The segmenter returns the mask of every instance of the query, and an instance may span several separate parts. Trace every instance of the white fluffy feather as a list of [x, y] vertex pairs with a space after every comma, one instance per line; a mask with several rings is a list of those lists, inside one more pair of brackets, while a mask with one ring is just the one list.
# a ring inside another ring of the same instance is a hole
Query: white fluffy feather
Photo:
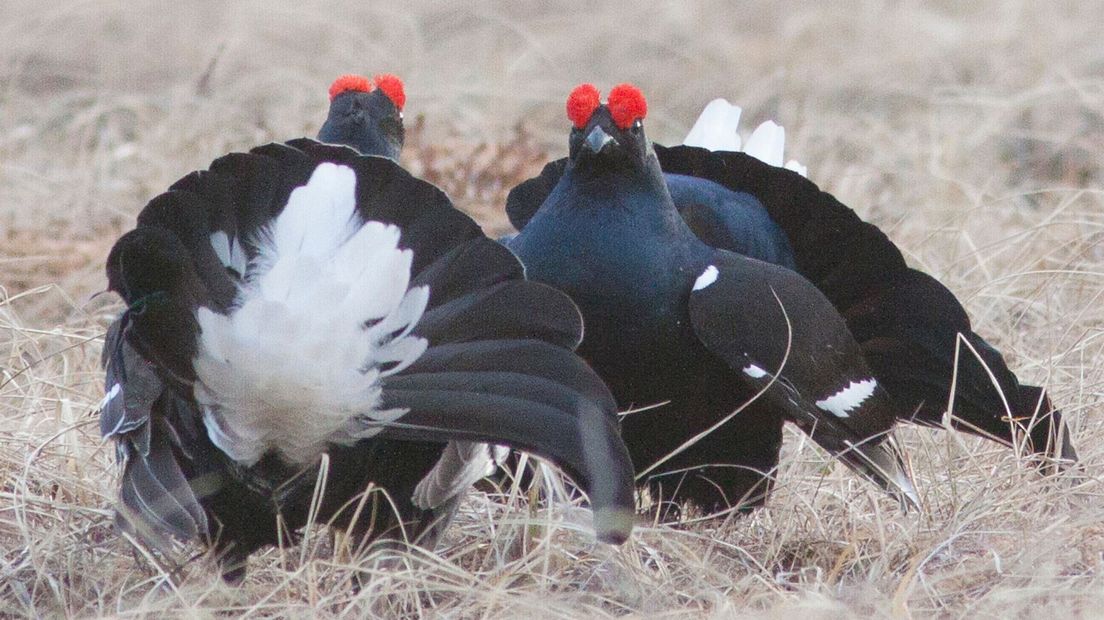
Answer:
[[807, 177], [807, 168], [795, 160], [789, 160], [783, 165], [784, 156], [785, 132], [783, 127], [771, 121], [767, 121], [758, 126], [743, 144], [739, 132], [739, 123], [742, 112], [741, 108], [719, 97], [706, 105], [684, 140], [682, 144], [704, 148], [714, 151], [741, 151], [742, 146], [745, 153], [773, 166], [784, 167]]
[[772, 121], [768, 120], [757, 127], [748, 139], [744, 149], [747, 154], [773, 166], [782, 166], [785, 140], [785, 129]]
[[739, 122], [742, 112], [741, 108], [730, 103], [721, 97], [708, 103], [703, 110], [684, 140], [684, 145], [701, 147], [714, 151], [732, 151], [737, 152], [741, 150], [741, 140], [738, 131]]
[[[398, 249], [399, 228], [361, 219], [355, 209], [356, 174], [348, 167], [325, 162], [315, 170], [307, 184], [294, 190], [284, 211], [257, 236], [258, 256], [245, 268], [245, 277], [229, 316], [201, 307], [196, 315], [202, 331], [194, 364], [197, 375], [195, 397], [203, 407], [209, 436], [218, 447], [238, 462], [253, 464], [268, 451], [276, 451], [288, 462], [302, 464], [315, 460], [329, 443], [348, 444], [380, 432], [379, 422], [395, 421], [405, 410], [381, 410], [380, 378], [401, 371], [425, 352], [426, 340], [409, 335], [427, 307], [427, 287], [408, 289], [412, 252]], [[225, 248], [232, 264], [234, 243], [212, 236], [212, 245]]]

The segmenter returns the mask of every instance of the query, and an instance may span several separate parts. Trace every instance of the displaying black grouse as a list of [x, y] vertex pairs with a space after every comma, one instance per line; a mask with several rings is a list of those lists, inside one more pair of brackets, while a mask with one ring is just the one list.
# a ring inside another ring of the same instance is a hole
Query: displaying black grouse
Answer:
[[[492, 466], [487, 441], [525, 449], [556, 462], [591, 495], [598, 538], [614, 543], [625, 539], [632, 525], [633, 477], [630, 459], [618, 436], [615, 401], [597, 375], [572, 351], [582, 337], [579, 309], [562, 292], [524, 278], [522, 266], [509, 251], [489, 239], [436, 188], [409, 175], [391, 160], [302, 139], [228, 155], [180, 180], [141, 211], [136, 228], [118, 240], [107, 259], [108, 284], [128, 305], [108, 334], [104, 352], [107, 394], [100, 411], [103, 436], [114, 439], [122, 467], [120, 524], [163, 549], [169, 538], [204, 540], [216, 550], [227, 579], [241, 577], [247, 555], [301, 528], [309, 518], [349, 529], [358, 541], [384, 537], [431, 545], [466, 489]], [[325, 480], [317, 507], [311, 504], [319, 480]]]
[[[1041, 387], [1021, 384], [999, 352], [974, 331], [967, 313], [955, 296], [936, 279], [907, 265], [901, 252], [879, 228], [860, 219], [853, 211], [803, 177], [796, 162], [786, 163], [790, 171], [739, 152], [713, 152], [697, 147], [653, 145], [675, 205], [692, 231], [707, 244], [791, 268], [812, 281], [845, 319], [876, 379], [898, 403], [901, 420], [942, 427], [944, 412], [951, 408], [954, 427], [1010, 445], [1022, 443], [1027, 451], [1072, 462], [1077, 458], [1061, 416]], [[508, 198], [507, 211], [514, 226], [522, 230], [560, 180], [569, 160], [550, 162], [539, 176], [516, 187]], [[734, 135], [739, 109], [712, 102], [687, 139], [703, 144], [727, 144]], [[781, 143], [766, 147], [776, 151], [775, 164], [781, 164]]]
[[357, 75], [343, 75], [336, 79], [329, 88], [330, 106], [328, 116], [317, 136], [319, 141], [352, 147], [362, 154], [383, 156], [398, 161], [405, 137], [402, 112], [406, 100], [403, 83], [397, 76], [390, 74], [379, 74], [373, 80]]
[[677, 504], [688, 500], [709, 511], [762, 503], [778, 460], [783, 420], [792, 420], [829, 451], [903, 500], [916, 503], [916, 496], [890, 432], [895, 420], [895, 407], [870, 373], [843, 319], [815, 287], [795, 272], [702, 243], [675, 210], [658, 162], [642, 128], [647, 106], [640, 91], [629, 85], [616, 86], [603, 106], [593, 85], [581, 85], [568, 97], [567, 112], [573, 123], [568, 162], [540, 208], [510, 245], [525, 265], [527, 276], [566, 291], [581, 308], [587, 330], [579, 350], [609, 385], [622, 409], [662, 404], [624, 417], [621, 431], [640, 476], [646, 477], [654, 499]]

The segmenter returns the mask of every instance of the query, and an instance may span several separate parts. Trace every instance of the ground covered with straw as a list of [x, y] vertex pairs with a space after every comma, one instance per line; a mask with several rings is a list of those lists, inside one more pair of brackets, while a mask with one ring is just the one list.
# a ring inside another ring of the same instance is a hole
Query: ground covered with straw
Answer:
[[[608, 4], [417, 2], [409, 6], [346, 2], [155, 3], [111, 1], [51, 3], [11, 0], [0, 5], [0, 608], [0, 617], [143, 615], [565, 617], [646, 616], [903, 617], [1092, 616], [1104, 608], [1104, 499], [1101, 487], [1104, 288], [1104, 50], [1099, 33], [1104, 5], [1094, 2], [985, 2], [699, 3], [613, 2]], [[1045, 384], [1066, 413], [1083, 460], [1078, 469], [1047, 478], [1032, 463], [993, 443], [942, 431], [902, 429], [925, 510], [906, 514], [791, 431], [770, 506], [746, 518], [678, 526], [644, 522], [619, 549], [594, 543], [586, 511], [577, 505], [537, 506], [510, 490], [474, 493], [438, 552], [355, 550], [317, 527], [300, 546], [256, 554], [241, 588], [224, 587], [195, 547], [162, 559], [133, 546], [113, 530], [114, 451], [100, 440], [94, 409], [103, 392], [99, 358], [104, 328], [120, 304], [103, 290], [106, 251], [146, 201], [176, 179], [229, 151], [314, 133], [324, 117], [329, 80], [347, 72], [395, 71], [407, 81], [408, 169], [440, 186], [494, 234], [508, 230], [502, 210], [507, 189], [567, 150], [563, 98], [577, 82], [636, 82], [649, 97], [648, 134], [663, 144], [678, 141], [706, 101], [720, 95], [744, 106], [747, 127], [772, 117], [787, 128], [787, 153], [809, 166], [809, 177], [889, 233], [912, 264], [938, 277], [965, 302], [978, 331], [1003, 351], [1023, 380]], [[358, 591], [348, 587], [354, 574], [368, 584]]]

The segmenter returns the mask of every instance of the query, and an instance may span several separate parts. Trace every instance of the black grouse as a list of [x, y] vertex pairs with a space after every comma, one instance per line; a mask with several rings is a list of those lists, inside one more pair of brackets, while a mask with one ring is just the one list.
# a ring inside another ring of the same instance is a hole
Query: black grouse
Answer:
[[329, 88], [330, 106], [327, 118], [317, 136], [319, 141], [352, 147], [362, 154], [383, 156], [398, 161], [405, 137], [402, 112], [406, 101], [403, 83], [397, 76], [390, 74], [379, 74], [372, 81], [362, 75], [340, 75]]
[[895, 407], [872, 376], [843, 319], [815, 287], [794, 271], [709, 246], [696, 237], [675, 209], [655, 155], [642, 127], [647, 105], [639, 90], [627, 84], [614, 87], [605, 106], [592, 84], [574, 89], [566, 105], [571, 122], [570, 156], [548, 197], [509, 246], [523, 260], [528, 278], [553, 285], [571, 295], [583, 313], [586, 331], [579, 350], [609, 385], [622, 409], [660, 405], [625, 416], [621, 431], [639, 473], [664, 512], [688, 500], [709, 512], [762, 504], [779, 457], [783, 420], [794, 422], [829, 451], [906, 502], [916, 503], [916, 496], [891, 434]]
[[[805, 167], [791, 161], [782, 169], [781, 127], [766, 123], [749, 139], [748, 152], [759, 133], [769, 142], [760, 146], [758, 158], [737, 151], [739, 109], [719, 99], [707, 106], [686, 141], [726, 150], [719, 152], [688, 146], [653, 146], [677, 209], [692, 231], [707, 244], [794, 269], [814, 283], [845, 319], [875, 377], [900, 406], [898, 413], [902, 420], [941, 428], [945, 411], [951, 409], [954, 427], [1010, 445], [1022, 445], [1029, 452], [1070, 463], [1078, 458], [1061, 417], [1042, 388], [1020, 383], [999, 352], [974, 331], [967, 313], [953, 293], [930, 275], [909, 267], [898, 247], [877, 227], [861, 220], [853, 211], [803, 177]], [[522, 229], [555, 187], [569, 162], [563, 159], [549, 163], [539, 176], [516, 187], [508, 198], [507, 212], [515, 228]]]
[[[102, 435], [115, 441], [122, 469], [119, 524], [164, 550], [170, 538], [203, 541], [213, 547], [227, 579], [240, 579], [249, 553], [292, 535], [310, 519], [350, 529], [357, 541], [401, 538], [431, 546], [467, 488], [492, 468], [488, 441], [532, 451], [563, 467], [591, 496], [598, 539], [618, 543], [630, 533], [633, 507], [633, 474], [628, 454], [618, 435], [615, 400], [596, 374], [572, 351], [583, 334], [580, 312], [564, 293], [524, 278], [522, 265], [507, 249], [489, 239], [436, 188], [409, 175], [390, 159], [360, 155], [348, 148], [302, 139], [219, 157], [208, 170], [192, 173], [152, 200], [139, 215], [137, 227], [117, 240], [106, 263], [109, 285], [127, 304], [105, 342], [106, 394], [101, 410]], [[319, 480], [325, 480], [319, 504], [311, 509]]]

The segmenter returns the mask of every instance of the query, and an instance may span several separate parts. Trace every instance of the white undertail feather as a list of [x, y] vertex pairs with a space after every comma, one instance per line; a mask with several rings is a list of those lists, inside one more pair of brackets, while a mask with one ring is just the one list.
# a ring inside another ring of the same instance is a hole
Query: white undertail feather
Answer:
[[[330, 443], [349, 444], [382, 431], [378, 423], [394, 421], [406, 410], [381, 410], [381, 378], [402, 370], [425, 352], [427, 341], [409, 334], [423, 314], [429, 297], [428, 287], [409, 288], [412, 251], [399, 249], [400, 230], [395, 226], [361, 219], [355, 208], [356, 174], [348, 167], [325, 162], [317, 167], [307, 184], [292, 191], [286, 208], [258, 234], [258, 254], [249, 264], [229, 316], [201, 307], [196, 314], [201, 330], [194, 366], [198, 377], [194, 389], [212, 442], [232, 458], [250, 466], [272, 449], [290, 463], [303, 464], [315, 461]], [[212, 245], [224, 243], [233, 263], [233, 242], [212, 236]]]
[[701, 147], [714, 151], [742, 151], [757, 159], [773, 166], [784, 167], [807, 177], [807, 168], [795, 160], [790, 160], [783, 164], [784, 158], [785, 131], [783, 127], [769, 120], [758, 126], [742, 144], [738, 126], [742, 111], [740, 107], [733, 105], [721, 97], [708, 103], [684, 140], [684, 145]]
[[791, 159], [786, 162], [784, 166], [787, 169], [797, 173], [803, 177], [808, 177], [808, 167], [795, 160]]
[[737, 152], [741, 150], [741, 140], [738, 130], [739, 123], [742, 112], [740, 107], [732, 104], [721, 97], [710, 102], [706, 105], [684, 140], [684, 145], [701, 147], [713, 151], [728, 151]]
[[758, 126], [747, 140], [745, 147], [745, 153], [773, 166], [781, 166], [783, 162], [783, 153], [785, 141], [785, 129], [772, 121], [768, 120]]
[[230, 238], [225, 231], [216, 231], [210, 235], [210, 242], [221, 263], [225, 266], [233, 270], [240, 276], [245, 274], [247, 267], [247, 260], [245, 252], [241, 245], [240, 240], [236, 237]]
[[488, 444], [463, 441], [450, 441], [438, 461], [431, 470], [416, 486], [411, 498], [415, 506], [424, 509], [437, 508], [466, 490], [481, 479], [494, 473], [498, 462], [495, 451], [499, 447]]

